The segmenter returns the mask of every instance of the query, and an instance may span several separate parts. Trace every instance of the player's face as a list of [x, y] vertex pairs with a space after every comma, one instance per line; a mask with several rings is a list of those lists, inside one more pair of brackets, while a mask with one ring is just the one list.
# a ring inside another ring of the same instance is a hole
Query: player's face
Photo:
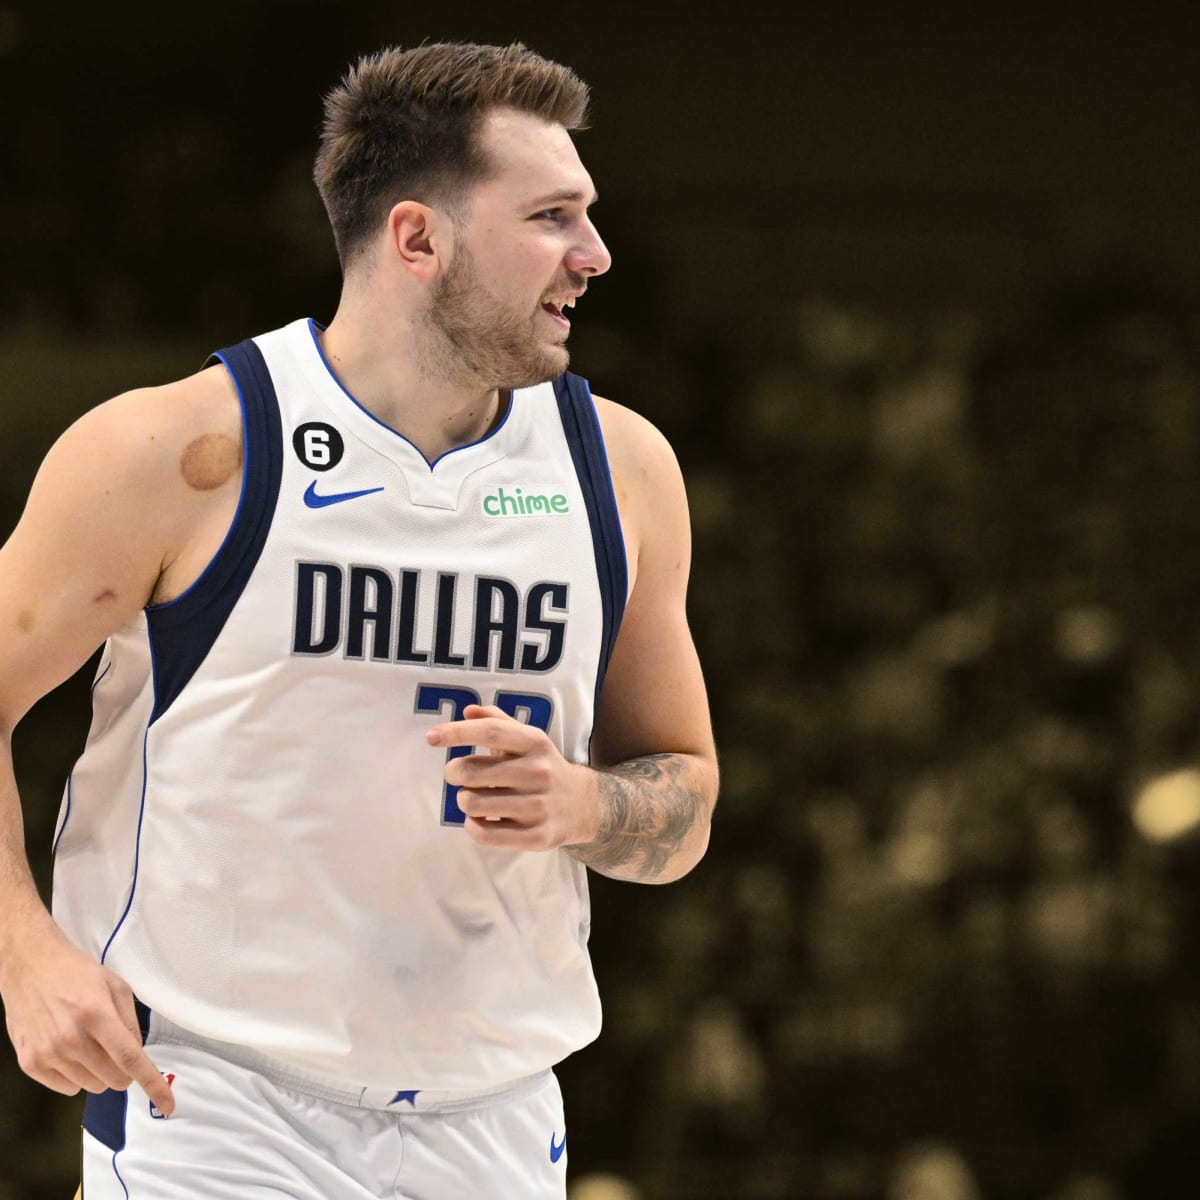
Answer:
[[434, 292], [431, 317], [469, 370], [493, 386], [528, 386], [560, 375], [568, 365], [569, 308], [585, 289], [590, 278], [607, 271], [612, 261], [587, 212], [595, 197], [594, 188], [566, 129], [508, 109], [487, 116], [481, 136], [493, 170], [472, 192], [469, 215], [457, 236], [453, 259]]

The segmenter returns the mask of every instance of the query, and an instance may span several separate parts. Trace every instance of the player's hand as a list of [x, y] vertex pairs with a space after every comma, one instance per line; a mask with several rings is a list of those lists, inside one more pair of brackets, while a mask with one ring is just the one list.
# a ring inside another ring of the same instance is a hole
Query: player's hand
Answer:
[[458, 787], [458, 804], [466, 815], [465, 829], [472, 838], [483, 845], [530, 850], [542, 850], [593, 840], [599, 831], [600, 807], [592, 770], [567, 761], [544, 731], [517, 720], [493, 706], [468, 705], [463, 711], [466, 719], [437, 725], [425, 734], [430, 745], [448, 747], [476, 747], [489, 751], [448, 759], [444, 773], [447, 782]]
[[52, 924], [48, 924], [5, 963], [2, 983], [7, 1028], [22, 1070], [34, 1080], [61, 1094], [73, 1095], [82, 1090], [97, 1094], [107, 1089], [125, 1090], [136, 1081], [155, 1105], [168, 1117], [175, 1109], [171, 1088], [144, 1050], [131, 990], [123, 980], [82, 953]]

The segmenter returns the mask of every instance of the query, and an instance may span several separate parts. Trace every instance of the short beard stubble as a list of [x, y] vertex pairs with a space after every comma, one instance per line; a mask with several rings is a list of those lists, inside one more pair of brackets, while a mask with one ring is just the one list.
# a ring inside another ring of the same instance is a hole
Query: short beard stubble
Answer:
[[559, 377], [567, 368], [570, 357], [565, 345], [552, 346], [537, 340], [532, 317], [505, 311], [500, 303], [482, 284], [473, 258], [464, 247], [459, 250], [445, 276], [435, 286], [429, 317], [430, 323], [443, 340], [447, 353], [443, 365], [449, 375], [467, 373], [492, 388], [526, 388]]

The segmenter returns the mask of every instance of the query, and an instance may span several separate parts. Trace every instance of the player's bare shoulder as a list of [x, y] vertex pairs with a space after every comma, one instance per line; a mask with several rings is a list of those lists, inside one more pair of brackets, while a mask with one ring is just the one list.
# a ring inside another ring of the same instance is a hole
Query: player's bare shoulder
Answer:
[[[142, 562], [138, 575], [149, 576], [140, 603], [160, 603], [179, 594], [212, 556], [232, 521], [240, 491], [243, 454], [240, 402], [228, 372], [218, 365], [172, 383], [125, 392], [87, 412], [66, 431], [51, 450], [40, 473], [46, 498], [76, 512], [76, 525], [94, 522], [109, 536], [113, 530], [122, 530]], [[31, 502], [40, 497], [36, 483]], [[78, 512], [90, 506], [90, 517]]]
[[148, 464], [153, 472], [153, 487], [166, 506], [170, 524], [165, 532], [169, 548], [151, 599], [153, 603], [164, 603], [185, 591], [198, 577], [217, 552], [234, 518], [241, 489], [244, 459], [244, 443], [241, 407], [232, 378], [224, 367], [214, 366], [177, 382], [136, 394], [138, 423], [155, 442]]
[[100, 406], [89, 415], [98, 422], [112, 423], [114, 436], [121, 430], [129, 452], [140, 466], [162, 474], [164, 486], [175, 480], [189, 492], [207, 493], [219, 488], [238, 473], [242, 459], [242, 417], [236, 389], [228, 372], [222, 366], [213, 366], [180, 380], [163, 385], [130, 391]]
[[113, 632], [128, 625], [146, 605], [174, 597], [196, 579], [211, 559], [233, 520], [240, 491], [242, 442], [239, 400], [226, 372], [217, 368], [168, 385], [127, 392], [88, 411], [58, 438], [38, 470], [20, 521], [0, 549], [0, 724], [10, 729], [36, 699], [63, 681]]
[[163, 385], [136, 389], [116, 396], [87, 412], [60, 437], [46, 462], [54, 468], [60, 459], [81, 467], [83, 459], [98, 464], [112, 485], [104, 490], [107, 496], [119, 487], [152, 488], [155, 505], [171, 507], [173, 499], [191, 492], [210, 492], [227, 482], [239, 469], [242, 456], [242, 423], [236, 389], [224, 367], [211, 367], [186, 378]]
[[597, 413], [603, 435], [622, 523], [631, 570], [646, 566], [646, 552], [662, 547], [667, 554], [654, 554], [656, 562], [664, 564], [664, 557], [673, 557], [677, 564], [681, 553], [685, 568], [690, 545], [687, 503], [683, 479], [675, 453], [665, 436], [645, 417], [629, 408], [599, 396], [594, 396]]
[[178, 478], [190, 492], [205, 493], [214, 491], [240, 479], [243, 456], [243, 426], [241, 408], [232, 378], [223, 366], [213, 366], [185, 379], [158, 389], [155, 401], [168, 416], [172, 452], [178, 455], [176, 459]]

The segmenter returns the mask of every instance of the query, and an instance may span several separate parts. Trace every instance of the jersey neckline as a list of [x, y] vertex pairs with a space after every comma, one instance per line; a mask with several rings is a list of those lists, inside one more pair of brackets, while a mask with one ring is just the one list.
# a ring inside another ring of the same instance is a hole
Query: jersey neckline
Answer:
[[[481, 438], [449, 449], [430, 461], [416, 444], [402, 433], [380, 419], [355, 397], [330, 364], [318, 337], [327, 327], [309, 316], [295, 323], [306, 327], [308, 336], [304, 340], [315, 354], [316, 364], [307, 356], [310, 376], [317, 376], [325, 385], [319, 389], [334, 406], [345, 409], [348, 400], [352, 411], [360, 415], [364, 423], [355, 423], [364, 439], [391, 457], [400, 449], [406, 458], [413, 456], [432, 475], [439, 466], [455, 456], [466, 456], [460, 462], [475, 456], [466, 453], [487, 445], [499, 457], [509, 452], [510, 435], [519, 423], [512, 418], [517, 406], [518, 390], [508, 389], [508, 403], [500, 421]], [[375, 437], [366, 437], [368, 431], [374, 432]]]

